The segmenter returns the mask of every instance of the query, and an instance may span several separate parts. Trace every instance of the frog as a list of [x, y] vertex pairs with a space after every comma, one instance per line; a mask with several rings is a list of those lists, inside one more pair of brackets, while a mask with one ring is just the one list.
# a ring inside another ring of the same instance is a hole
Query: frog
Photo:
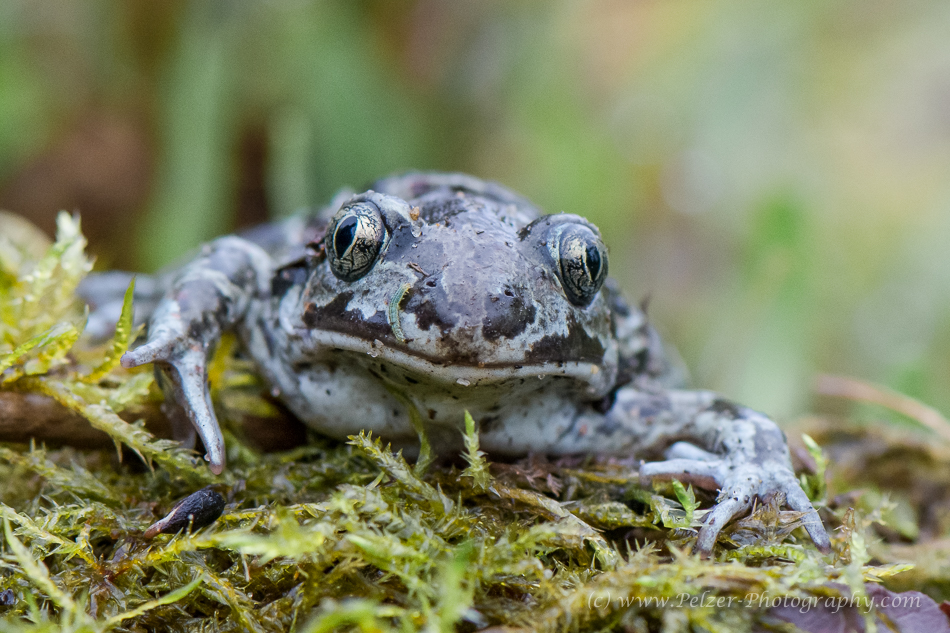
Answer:
[[[788, 507], [802, 514], [803, 527], [820, 552], [830, 552], [829, 539], [820, 518], [793, 471], [786, 437], [772, 418], [708, 390], [686, 388], [681, 364], [646, 316], [646, 307], [627, 302], [609, 274], [608, 252], [598, 228], [576, 213], [545, 214], [526, 198], [499, 184], [460, 173], [409, 172], [381, 178], [362, 192], [344, 189], [322, 208], [211, 241], [183, 265], [160, 275], [138, 277], [136, 318], [148, 324], [145, 342], [121, 356], [126, 369], [154, 363], [169, 393], [166, 402], [171, 418], [202, 442], [211, 471], [219, 475], [225, 469], [225, 447], [208, 388], [208, 362], [222, 336], [232, 332], [277, 399], [310, 428], [340, 441], [360, 432], [373, 433], [410, 456], [419, 454], [420, 431], [436, 453], [462, 450], [465, 415], [476, 421], [480, 446], [491, 457], [594, 454], [640, 459], [637, 475], [643, 486], [670, 479], [718, 492], [699, 529], [695, 549], [708, 557], [726, 523], [748, 512], [756, 501], [782, 494]], [[80, 292], [95, 309], [89, 322], [93, 330], [115, 318], [128, 277], [110, 273], [91, 278]]]

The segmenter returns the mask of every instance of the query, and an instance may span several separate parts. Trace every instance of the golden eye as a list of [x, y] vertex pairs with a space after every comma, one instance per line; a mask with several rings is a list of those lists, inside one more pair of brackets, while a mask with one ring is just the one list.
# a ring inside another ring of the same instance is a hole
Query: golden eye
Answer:
[[381, 251], [387, 240], [386, 228], [379, 210], [374, 204], [367, 202], [359, 202], [342, 208], [332, 222], [327, 234], [326, 247], [329, 264], [334, 275], [342, 281], [353, 282], [366, 275], [377, 262]]
[[568, 299], [572, 304], [582, 307], [589, 305], [607, 277], [608, 261], [606, 248], [598, 236], [588, 227], [576, 224], [561, 224], [556, 227], [556, 236], [547, 242], [557, 268], [557, 273]]

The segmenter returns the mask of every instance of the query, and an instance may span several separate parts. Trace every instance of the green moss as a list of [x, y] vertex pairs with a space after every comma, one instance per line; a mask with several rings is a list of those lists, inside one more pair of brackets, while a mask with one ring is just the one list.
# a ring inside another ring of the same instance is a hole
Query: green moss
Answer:
[[[318, 440], [293, 452], [258, 455], [229, 436], [230, 466], [224, 477], [214, 477], [195, 454], [122, 420], [117, 413], [150, 397], [151, 372], [122, 370], [116, 362], [132, 340], [130, 287], [115, 339], [97, 350], [76, 347], [83, 316], [71, 295], [88, 267], [77, 222], [63, 214], [57, 240], [43, 260], [0, 270], [0, 384], [3, 390], [49, 395], [139, 457], [119, 462], [109, 451], [47, 450], [33, 446], [0, 446], [0, 481], [18, 482], [1, 489], [4, 536], [0, 590], [11, 589], [17, 600], [0, 608], [0, 629], [17, 632], [70, 631], [451, 631], [503, 625], [541, 630], [748, 630], [765, 613], [756, 596], [815, 597], [836, 581], [863, 593], [865, 582], [917, 574], [913, 584], [938, 593], [950, 584], [944, 572], [923, 573], [895, 560], [894, 551], [874, 536], [889, 508], [880, 504], [861, 517], [843, 506], [826, 508], [829, 527], [842, 526], [833, 536], [835, 554], [825, 557], [816, 552], [800, 528], [801, 514], [783, 510], [777, 498], [727, 529], [712, 561], [689, 553], [695, 530], [711, 501], [676, 482], [656, 491], [641, 489], [628, 468], [593, 458], [581, 467], [530, 461], [493, 467], [480, 450], [474, 421], [465, 416], [465, 470], [436, 465], [416, 469], [376, 439], [360, 433], [347, 444]], [[181, 497], [209, 483], [219, 484], [229, 500], [222, 518], [203, 530], [146, 540], [142, 532]], [[225, 346], [210, 368], [216, 400], [261, 416], [280, 413], [254, 392], [254, 379]], [[810, 437], [806, 445], [819, 470], [802, 481], [820, 505], [828, 496], [823, 472], [829, 461]], [[733, 599], [736, 609], [710, 605], [702, 594]], [[914, 539], [913, 519], [903, 512], [901, 534]]]

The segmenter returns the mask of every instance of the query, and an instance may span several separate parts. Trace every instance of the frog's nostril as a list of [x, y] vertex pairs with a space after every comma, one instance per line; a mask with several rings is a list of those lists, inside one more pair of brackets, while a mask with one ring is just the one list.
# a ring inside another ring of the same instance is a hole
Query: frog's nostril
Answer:
[[425, 285], [431, 288], [437, 287], [437, 283], [434, 279], [430, 279], [425, 282]]
[[509, 297], [514, 297], [514, 294], [510, 288], [506, 288], [504, 291], [504, 294]]

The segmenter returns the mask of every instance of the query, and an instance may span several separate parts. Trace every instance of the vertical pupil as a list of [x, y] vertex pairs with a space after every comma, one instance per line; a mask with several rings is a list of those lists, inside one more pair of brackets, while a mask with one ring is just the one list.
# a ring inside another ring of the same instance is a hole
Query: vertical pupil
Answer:
[[354, 242], [359, 221], [355, 216], [349, 216], [340, 221], [334, 233], [334, 247], [337, 257], [342, 257], [345, 252]]
[[588, 245], [586, 249], [586, 253], [587, 267], [590, 273], [591, 280], [596, 280], [598, 277], [601, 270], [602, 262], [600, 251], [596, 246]]

